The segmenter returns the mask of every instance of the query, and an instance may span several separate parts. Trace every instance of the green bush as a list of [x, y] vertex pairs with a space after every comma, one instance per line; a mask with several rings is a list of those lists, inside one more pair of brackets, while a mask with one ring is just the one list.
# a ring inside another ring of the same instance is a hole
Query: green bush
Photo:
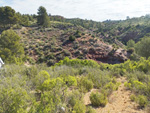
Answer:
[[90, 91], [93, 87], [93, 82], [86, 77], [81, 77], [80, 79], [79, 77], [78, 85], [81, 90], [81, 91], [85, 92]]
[[132, 83], [125, 82], [124, 85], [126, 87], [129, 89], [132, 89], [131, 84]]
[[77, 66], [75, 67], [79, 66], [83, 66], [81, 67], [86, 66], [98, 68], [99, 66], [99, 65], [96, 61], [92, 60], [86, 60], [74, 59], [70, 59], [67, 57], [65, 57], [64, 60], [60, 60], [59, 62], [54, 65], [57, 66], [63, 65], [72, 66]]
[[73, 112], [71, 113], [85, 113], [86, 112], [86, 108], [84, 104], [82, 104], [84, 103], [79, 100], [77, 100], [75, 106], [73, 108]]
[[137, 98], [137, 102], [141, 108], [146, 107], [148, 103], [147, 97], [143, 95], [139, 95]]
[[43, 70], [39, 72], [39, 76], [42, 76], [44, 80], [45, 79], [49, 79], [50, 77], [49, 73], [47, 71]]
[[131, 101], [136, 101], [136, 97], [133, 93], [130, 97]]
[[146, 89], [146, 85], [139, 81], [135, 80], [134, 82], [133, 80], [132, 86], [134, 91], [140, 93], [141, 94], [145, 93]]
[[69, 99], [68, 104], [72, 107], [74, 107], [76, 102], [76, 97], [73, 95], [71, 95]]
[[104, 94], [96, 92], [97, 93], [93, 93], [93, 91], [90, 96], [90, 100], [93, 106], [98, 106], [96, 107], [100, 106], [104, 107], [107, 103], [107, 98], [108, 97], [104, 96]]
[[61, 103], [61, 99], [59, 98], [62, 96], [56, 93], [57, 90], [53, 91], [51, 91], [45, 92], [41, 94], [40, 102], [35, 102], [33, 103], [29, 112], [30, 113], [55, 113], [56, 112], [58, 108], [60, 103]]
[[70, 91], [67, 97], [68, 106], [71, 106], [73, 108], [75, 105], [77, 100], [81, 100], [81, 94], [80, 96], [81, 93], [77, 90], [73, 90], [71, 93]]
[[44, 81], [50, 78], [50, 76], [48, 72], [44, 70], [43, 70], [39, 72], [38, 75], [37, 74], [33, 80], [33, 82], [37, 88], [38, 90], [40, 88]]
[[41, 86], [39, 86], [39, 89], [42, 91], [46, 91], [51, 90], [55, 87], [57, 87], [57, 89], [61, 88], [64, 84], [64, 82], [62, 78], [58, 77], [57, 78], [51, 79], [49, 79], [45, 80]]
[[9, 77], [5, 77], [1, 75], [0, 80], [1, 87], [0, 90], [0, 113], [26, 113], [26, 110], [28, 106], [28, 103], [32, 102], [32, 99], [34, 98], [30, 98], [28, 91], [27, 91], [30, 87], [29, 85], [27, 90], [27, 85], [26, 87], [27, 82], [25, 81], [25, 77], [18, 75], [13, 76]]
[[111, 94], [113, 91], [118, 90], [118, 85], [119, 87], [120, 83], [117, 83], [115, 84], [111, 82], [107, 83], [109, 84], [106, 84], [102, 90], [103, 94], [107, 95], [107, 96]]
[[71, 86], [77, 86], [77, 81], [75, 77], [68, 75], [70, 76], [65, 77], [65, 79], [66, 85], [70, 87]]

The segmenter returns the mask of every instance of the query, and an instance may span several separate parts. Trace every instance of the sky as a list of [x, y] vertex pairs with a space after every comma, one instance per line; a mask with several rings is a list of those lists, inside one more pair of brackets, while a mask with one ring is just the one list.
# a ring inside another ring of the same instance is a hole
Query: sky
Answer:
[[109, 19], [114, 20], [124, 20], [128, 15], [130, 18], [134, 17], [138, 17], [143, 16], [147, 14], [150, 14], [150, 0], [0, 0], [0, 6], [10, 6], [18, 12], [22, 13], [23, 14], [37, 14], [37, 10], [39, 7], [40, 6], [44, 6], [47, 10], [48, 14], [55, 15], [59, 15], [63, 16], [67, 18], [78, 18], [91, 20], [100, 21], [104, 21]]

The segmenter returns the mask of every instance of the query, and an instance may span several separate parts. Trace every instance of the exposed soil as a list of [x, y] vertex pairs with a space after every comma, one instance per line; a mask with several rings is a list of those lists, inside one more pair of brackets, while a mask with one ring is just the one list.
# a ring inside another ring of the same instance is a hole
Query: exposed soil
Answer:
[[[121, 82], [121, 84], [118, 89], [118, 90], [113, 92], [109, 98], [108, 101], [107, 105], [104, 107], [93, 108], [95, 109], [97, 113], [147, 113], [143, 110], [138, 108], [138, 106], [134, 101], [133, 103], [130, 99], [131, 91], [127, 90], [126, 89], [124, 85], [124, 82], [127, 80], [123, 77], [120, 78], [116, 80], [119, 82]], [[92, 91], [85, 94], [84, 101], [85, 105], [87, 105], [87, 106], [91, 104], [89, 97], [91, 93], [91, 92], [95, 91], [96, 91], [96, 89], [92, 89], [94, 90], [90, 90]]]

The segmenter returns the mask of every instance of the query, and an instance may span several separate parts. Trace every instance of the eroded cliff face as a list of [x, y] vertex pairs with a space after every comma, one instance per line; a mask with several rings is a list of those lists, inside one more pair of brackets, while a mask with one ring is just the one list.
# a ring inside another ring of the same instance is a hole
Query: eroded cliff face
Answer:
[[[66, 43], [64, 46], [65, 49], [69, 48], [68, 49], [71, 53], [73, 58], [77, 58], [81, 56], [82, 56], [82, 58], [86, 59], [90, 59], [94, 60], [98, 62], [108, 63], [113, 64], [118, 63], [122, 63], [128, 59], [131, 54], [132, 53], [130, 53], [125, 50], [121, 48], [117, 48], [117, 49], [115, 48], [111, 45], [105, 43], [99, 39], [93, 39], [93, 38], [89, 36], [85, 36], [87, 37], [84, 37], [84, 40], [82, 37], [77, 39], [74, 43], [70, 42]], [[75, 45], [73, 44], [77, 44], [80, 48], [74, 51], [72, 51], [72, 47]]]
[[105, 48], [101, 49], [103, 48], [98, 48], [93, 51], [94, 50], [89, 50], [89, 54], [88, 52], [87, 56], [90, 60], [91, 59], [95, 60], [99, 62], [101, 62], [113, 64], [118, 63], [122, 63], [128, 59], [130, 55], [131, 54], [126, 51], [120, 48], [116, 50], [114, 49], [110, 46], [106, 47], [108, 48]]

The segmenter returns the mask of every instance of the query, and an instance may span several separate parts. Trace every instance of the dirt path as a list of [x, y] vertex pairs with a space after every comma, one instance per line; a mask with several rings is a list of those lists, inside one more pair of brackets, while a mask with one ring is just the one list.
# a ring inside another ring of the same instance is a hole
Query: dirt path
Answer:
[[[109, 101], [105, 107], [103, 107], [95, 108], [96, 112], [99, 113], [147, 113], [143, 111], [144, 110], [138, 109], [137, 108], [137, 104], [133, 102], [131, 102], [130, 98], [129, 98], [131, 94], [131, 91], [125, 89], [124, 82], [127, 80], [123, 77], [116, 80], [119, 82], [121, 82], [121, 84], [118, 89], [118, 90], [113, 92], [109, 98], [108, 101]], [[86, 94], [85, 95], [84, 99], [85, 105], [87, 105], [91, 104], [90, 101], [89, 97], [91, 93], [92, 92], [97, 90], [95, 89], [92, 90], [92, 91]]]

